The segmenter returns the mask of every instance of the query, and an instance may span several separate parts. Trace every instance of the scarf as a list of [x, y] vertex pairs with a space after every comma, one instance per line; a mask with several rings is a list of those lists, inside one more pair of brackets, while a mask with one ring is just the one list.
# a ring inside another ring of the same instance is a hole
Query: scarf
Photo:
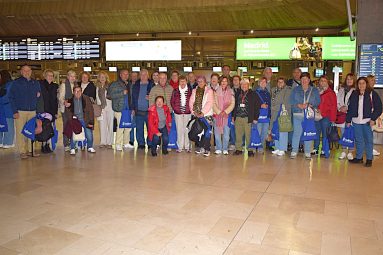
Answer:
[[171, 79], [169, 83], [173, 88], [173, 89], [177, 89], [179, 86], [179, 82], [177, 82], [179, 81], [175, 82]]
[[109, 86], [108, 84], [105, 84], [105, 86], [102, 86], [100, 83], [96, 85], [98, 85], [98, 96], [101, 103], [101, 109], [104, 109], [105, 108], [107, 104], [106, 99], [106, 92]]
[[205, 90], [205, 87], [201, 88], [198, 86], [197, 85], [195, 97], [195, 101], [193, 107], [193, 111], [197, 113], [201, 113], [202, 107], [203, 98]]
[[65, 81], [65, 100], [67, 100], [71, 98], [73, 94], [73, 92], [71, 84], [69, 80], [67, 78]]
[[187, 100], [185, 92], [189, 89], [188, 88], [186, 85], [185, 88], [182, 89], [180, 85], [179, 88], [179, 89], [181, 97], [181, 106], [186, 106], [186, 100]]
[[[231, 89], [227, 87], [224, 91], [221, 86], [217, 88], [216, 92], [218, 107], [221, 111], [224, 111], [231, 103], [231, 101], [233, 93], [232, 89]], [[223, 132], [224, 126], [228, 125], [228, 116], [226, 115], [216, 115], [216, 122], [217, 130], [216, 130], [218, 134], [223, 134]]]

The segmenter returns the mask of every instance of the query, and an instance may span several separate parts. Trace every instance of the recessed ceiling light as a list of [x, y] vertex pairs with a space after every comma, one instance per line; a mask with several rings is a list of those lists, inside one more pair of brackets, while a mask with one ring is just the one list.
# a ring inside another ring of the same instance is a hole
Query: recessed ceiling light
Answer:
[[250, 30], [250, 33], [253, 34], [254, 32], [254, 30]]
[[193, 33], [190, 31], [187, 33], [190, 35]]
[[318, 32], [319, 30], [319, 28], [316, 28], [315, 31]]
[[138, 33], [136, 33], [137, 38], [140, 34]]

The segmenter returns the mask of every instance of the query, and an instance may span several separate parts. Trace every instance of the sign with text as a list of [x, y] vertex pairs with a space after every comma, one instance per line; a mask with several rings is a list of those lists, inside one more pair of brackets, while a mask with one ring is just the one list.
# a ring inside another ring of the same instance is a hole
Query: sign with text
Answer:
[[356, 41], [351, 41], [349, 37], [313, 37], [313, 44], [318, 44], [322, 51], [322, 60], [355, 60], [356, 45]]
[[375, 87], [379, 88], [383, 88], [383, 43], [381, 44], [361, 44], [360, 49], [359, 72], [359, 76], [363, 76], [374, 75], [376, 80]]
[[237, 39], [237, 44], [236, 59], [239, 60], [289, 60], [290, 51], [293, 49], [296, 42], [296, 38], [253, 38], [249, 39]]

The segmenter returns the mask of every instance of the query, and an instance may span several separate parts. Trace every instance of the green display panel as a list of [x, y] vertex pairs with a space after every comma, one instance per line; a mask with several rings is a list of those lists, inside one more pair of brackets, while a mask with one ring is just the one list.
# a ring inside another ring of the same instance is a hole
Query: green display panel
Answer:
[[351, 41], [349, 37], [313, 37], [313, 44], [317, 45], [318, 47], [322, 48], [322, 60], [355, 60], [356, 45], [356, 41]]
[[289, 55], [296, 41], [296, 38], [252, 38], [250, 39], [237, 39], [237, 44], [236, 59], [239, 60], [290, 60]]

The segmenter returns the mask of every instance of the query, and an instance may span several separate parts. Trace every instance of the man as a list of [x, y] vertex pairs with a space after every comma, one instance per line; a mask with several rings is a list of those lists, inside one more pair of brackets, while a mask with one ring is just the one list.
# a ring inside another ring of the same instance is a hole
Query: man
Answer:
[[[127, 143], [128, 148], [134, 148], [134, 140], [135, 140], [134, 136], [135, 132], [135, 128], [133, 126], [130, 130], [129, 141], [128, 145]], [[130, 91], [132, 91], [132, 87], [136, 82], [138, 79], [138, 72], [132, 72], [130, 76], [131, 76], [131, 81], [130, 79], [129, 87]], [[135, 125], [135, 118], [136, 117], [132, 116], [132, 124]], [[130, 92], [130, 102], [132, 102], [132, 95]]]
[[173, 112], [170, 102], [173, 91], [173, 89], [167, 82], [167, 74], [165, 73], [160, 73], [159, 76], [159, 84], [153, 87], [150, 92], [149, 97], [149, 106], [155, 104], [155, 99], [159, 96], [160, 96], [164, 97], [164, 101], [163, 103], [169, 107], [170, 112]]
[[231, 69], [229, 65], [225, 65], [222, 67], [222, 71], [223, 75], [222, 76], [230, 77], [229, 78], [229, 85], [232, 86], [233, 80], [233, 79], [230, 75]]
[[[73, 92], [73, 97], [65, 102], [65, 107], [67, 108], [66, 113], [68, 116], [68, 121], [74, 118], [74, 117], [79, 120], [84, 128], [85, 135], [87, 143], [87, 151], [90, 153], [94, 153], [96, 152], [93, 146], [93, 140], [94, 118], [94, 112], [93, 108], [92, 103], [89, 97], [82, 93], [81, 87], [74, 87]], [[72, 137], [70, 145], [70, 155], [76, 155], [75, 144]]]
[[[239, 75], [234, 75], [232, 78], [232, 87], [234, 94], [235, 101], [236, 99], [237, 101], [241, 91], [240, 83], [241, 79], [241, 78]], [[230, 132], [230, 142], [229, 150], [235, 150], [235, 143], [236, 139], [235, 132], [235, 125], [231, 125]]]
[[[266, 67], [263, 72], [263, 76], [266, 78], [267, 82], [267, 83], [266, 87], [270, 94], [271, 91], [271, 88], [275, 86], [273, 79], [272, 81], [273, 75], [273, 73], [271, 68], [270, 67]], [[256, 89], [255, 87], [254, 89]]]
[[[136, 81], [132, 88], [132, 92], [133, 114], [135, 115], [136, 125], [136, 139], [138, 143], [138, 149], [145, 149], [144, 126], [145, 123], [147, 130], [148, 128], [148, 117], [149, 99], [149, 95], [153, 85], [152, 81], [149, 80], [149, 75], [147, 69], [141, 69], [140, 74], [140, 79]], [[147, 139], [148, 146], [150, 147], [150, 143]]]
[[189, 74], [188, 72], [187, 78], [188, 76], [188, 81], [187, 85], [192, 89], [195, 89], [198, 85], [197, 80], [196, 82], [196, 77], [194, 73], [195, 72], [190, 72]]
[[108, 89], [107, 93], [107, 97], [112, 100], [112, 106], [114, 113], [114, 115], [117, 120], [117, 127], [115, 147], [117, 151], [122, 151], [122, 149], [133, 148], [133, 146], [128, 143], [129, 139], [129, 133], [130, 129], [125, 128], [119, 128], [122, 113], [121, 113], [124, 108], [125, 104], [125, 98], [128, 97], [128, 105], [131, 110], [131, 98], [130, 85], [128, 81], [129, 77], [129, 72], [126, 68], [119, 71], [119, 79], [111, 84]]
[[301, 85], [300, 78], [302, 73], [300, 68], [296, 68], [294, 69], [292, 74], [293, 78], [288, 80], [286, 84], [292, 88], [292, 89], [296, 87], [296, 86], [300, 86]]
[[152, 77], [153, 85], [155, 86], [159, 84], [159, 72], [155, 71], [152, 75]]
[[177, 89], [179, 86], [179, 82], [178, 80], [179, 76], [179, 72], [177, 70], [173, 70], [171, 74], [171, 78], [170, 82], [169, 82], [173, 89]]
[[[40, 85], [37, 81], [31, 78], [32, 74], [31, 68], [27, 65], [23, 65], [21, 68], [21, 77], [15, 80], [10, 88], [9, 98], [15, 121], [16, 127], [16, 138], [21, 159], [25, 159], [32, 155], [28, 152], [32, 152], [29, 148], [29, 141], [21, 132], [23, 128], [27, 121], [36, 116], [36, 112], [37, 102], [41, 92]], [[38, 154], [34, 154], [34, 156], [38, 156]]]
[[130, 84], [133, 84], [131, 85], [135, 84], [135, 83], [138, 79], [138, 72], [132, 72], [130, 76]]

